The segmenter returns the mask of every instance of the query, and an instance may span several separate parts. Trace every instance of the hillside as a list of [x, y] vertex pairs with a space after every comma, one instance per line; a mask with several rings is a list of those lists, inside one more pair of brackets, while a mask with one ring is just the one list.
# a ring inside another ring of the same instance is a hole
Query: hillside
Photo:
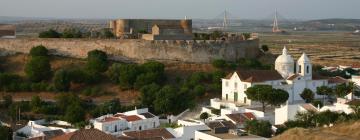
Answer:
[[278, 136], [275, 137], [271, 140], [323, 140], [358, 140], [360, 137], [360, 130], [359, 132], [360, 126], [360, 121], [356, 121], [358, 122], [351, 122], [339, 124], [334, 126], [330, 128], [319, 128], [309, 129], [297, 128], [291, 129]]

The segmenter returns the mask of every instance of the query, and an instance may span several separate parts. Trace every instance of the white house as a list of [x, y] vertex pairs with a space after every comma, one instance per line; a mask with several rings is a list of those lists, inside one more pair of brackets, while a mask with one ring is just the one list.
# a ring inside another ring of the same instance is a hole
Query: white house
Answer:
[[[68, 128], [64, 128], [72, 126], [68, 123], [63, 121], [53, 121], [49, 123], [43, 120], [38, 120], [36, 121], [29, 121], [26, 125], [15, 132], [14, 138], [17, 139], [22, 139], [24, 135], [29, 139], [32, 138], [45, 139], [49, 139], [56, 136], [64, 134], [73, 132], [77, 130], [78, 129]], [[63, 126], [65, 127], [60, 127]]]
[[317, 112], [318, 110], [319, 109], [315, 107], [311, 104], [289, 104], [285, 105], [280, 107], [281, 108], [276, 108], [275, 111], [275, 125], [279, 125], [282, 124], [287, 121], [291, 120], [295, 120], [295, 117], [298, 112], [305, 112], [312, 111]]
[[135, 110], [122, 113], [118, 113], [113, 115], [111, 114], [102, 116], [95, 119], [93, 121], [94, 128], [95, 128], [104, 132], [116, 135], [120, 134], [121, 132], [125, 130], [129, 131], [134, 130], [144, 130], [158, 127], [160, 125], [158, 117], [149, 112], [147, 108], [143, 108], [145, 109], [135, 109]]
[[[232, 73], [222, 79], [222, 101], [228, 101], [233, 102], [240, 105], [255, 105], [246, 97], [245, 91], [250, 87], [256, 85], [272, 85], [273, 88], [282, 89], [289, 93], [289, 98], [288, 103], [292, 104], [302, 102], [303, 100], [300, 95], [306, 87], [307, 88], [315, 92], [317, 87], [324, 86], [328, 86], [328, 79], [322, 77], [316, 76], [312, 74], [312, 65], [310, 60], [304, 52], [295, 64], [293, 58], [288, 53], [286, 48], [284, 47], [282, 54], [276, 59], [275, 64], [275, 70], [239, 70]], [[316, 99], [321, 97], [316, 95]]]
[[360, 100], [357, 99], [351, 100], [341, 98], [337, 98], [337, 102], [332, 105], [328, 105], [324, 106], [320, 109], [321, 112], [329, 110], [329, 111], [343, 113], [341, 112], [348, 114], [353, 113], [353, 108], [352, 110], [351, 105], [360, 104]]

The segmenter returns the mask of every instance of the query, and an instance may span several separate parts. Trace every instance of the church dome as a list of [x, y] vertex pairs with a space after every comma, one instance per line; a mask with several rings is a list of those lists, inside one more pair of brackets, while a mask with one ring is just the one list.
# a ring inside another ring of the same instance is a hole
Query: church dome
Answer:
[[281, 55], [279, 55], [275, 61], [275, 64], [280, 64], [278, 63], [285, 64], [293, 64], [294, 62], [293, 58], [289, 55], [288, 55], [286, 47], [284, 47], [284, 48]]

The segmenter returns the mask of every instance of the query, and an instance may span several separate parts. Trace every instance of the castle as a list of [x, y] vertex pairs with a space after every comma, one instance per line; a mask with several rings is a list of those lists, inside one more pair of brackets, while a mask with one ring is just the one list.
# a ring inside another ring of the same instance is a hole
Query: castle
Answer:
[[118, 19], [110, 21], [110, 28], [113, 32], [116, 37], [121, 38], [132, 38], [148, 40], [193, 40], [192, 27], [192, 20], [185, 19], [183, 20], [169, 20], [162, 19], [164, 20], [150, 19]]

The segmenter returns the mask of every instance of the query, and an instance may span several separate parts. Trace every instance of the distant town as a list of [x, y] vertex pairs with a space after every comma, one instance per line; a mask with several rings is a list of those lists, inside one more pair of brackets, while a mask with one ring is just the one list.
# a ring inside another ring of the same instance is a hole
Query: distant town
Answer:
[[[340, 19], [308, 21], [284, 24], [276, 11], [270, 25], [262, 21], [245, 21], [230, 19], [229, 14], [226, 10], [222, 15], [222, 20], [215, 21], [205, 20], [194, 20], [187, 17], [183, 19], [116, 19], [105, 21], [30, 20], [8, 21], [0, 24], [0, 113], [0, 139], [9, 140], [222, 140], [313, 139], [315, 130], [319, 133], [333, 133], [335, 139], [358, 139], [360, 135], [335, 130], [343, 125], [360, 128], [360, 90], [359, 33], [360, 21], [354, 20], [350, 23], [341, 23]], [[299, 139], [296, 133], [304, 134]], [[251, 27], [244, 30], [244, 26]]]

